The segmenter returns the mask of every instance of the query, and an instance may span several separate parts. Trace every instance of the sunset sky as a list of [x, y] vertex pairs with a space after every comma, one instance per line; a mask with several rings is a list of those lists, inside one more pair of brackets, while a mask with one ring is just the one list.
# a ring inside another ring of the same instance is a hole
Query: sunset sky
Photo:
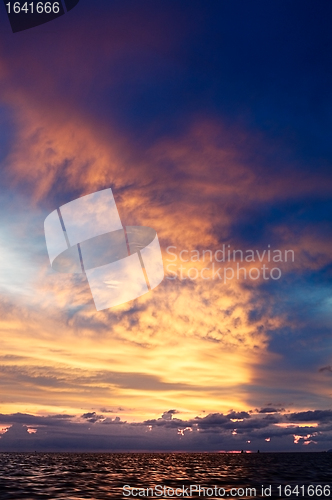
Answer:
[[[2, 2], [0, 6], [0, 393], [0, 450], [37, 451], [220, 451], [224, 450], [317, 451], [332, 449], [332, 169], [332, 38], [330, 1], [197, 0], [81, 0], [72, 11], [47, 24], [13, 34]], [[85, 275], [59, 274], [51, 269], [45, 242], [44, 220], [52, 211], [75, 198], [111, 187], [123, 226], [146, 225], [157, 231], [163, 255], [165, 279], [156, 289], [131, 302], [97, 312]], [[213, 275], [212, 267], [236, 270], [236, 263], [202, 261], [203, 250], [252, 251], [256, 261], [240, 261], [248, 276], [226, 280]], [[249, 270], [264, 266], [281, 269], [279, 278], [249, 277]], [[184, 263], [179, 256], [185, 257], [199, 254], [200, 260]], [[198, 271], [197, 279], [187, 278], [190, 267]], [[279, 262], [267, 257], [279, 253]], [[284, 259], [287, 249], [294, 258]]]

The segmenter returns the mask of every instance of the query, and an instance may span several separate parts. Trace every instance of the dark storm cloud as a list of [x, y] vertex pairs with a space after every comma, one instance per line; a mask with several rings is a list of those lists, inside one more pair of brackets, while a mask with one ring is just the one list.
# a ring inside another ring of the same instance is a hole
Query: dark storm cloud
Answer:
[[200, 431], [208, 433], [218, 433], [221, 429], [226, 430], [232, 430], [236, 427], [238, 431], [244, 433], [253, 430], [263, 428], [276, 423], [280, 422], [281, 418], [271, 415], [264, 417], [255, 418], [247, 412], [231, 412], [227, 414], [217, 413], [210, 414], [204, 417], [197, 417], [194, 419], [184, 421], [178, 418], [164, 418], [165, 413], [161, 418], [145, 421], [144, 424], [160, 427], [171, 428], [186, 427], [188, 426], [194, 428], [199, 427]]
[[85, 419], [89, 422], [94, 423], [99, 421], [103, 421], [105, 419], [103, 415], [97, 415], [96, 412], [89, 412], [82, 415], [81, 418]]
[[231, 412], [227, 414], [227, 417], [231, 419], [246, 419], [251, 418], [250, 414], [247, 412], [243, 411], [239, 412], [231, 411]]
[[38, 416], [20, 413], [9, 415], [0, 414], [0, 423], [6, 424], [11, 423], [29, 425], [54, 426], [66, 426], [74, 417], [74, 415], [64, 415], [42, 416]]
[[166, 412], [164, 412], [161, 418], [165, 420], [169, 420], [173, 418], [171, 417], [176, 414], [177, 412], [178, 414], [177, 410], [173, 409], [174, 410], [169, 410]]
[[287, 417], [288, 420], [298, 422], [320, 422], [324, 423], [332, 421], [332, 410], [311, 410], [309, 411], [293, 413], [288, 416]]
[[[215, 413], [213, 414], [208, 415], [205, 417], [196, 417], [196, 418], [193, 422], [197, 423], [201, 428], [213, 428], [217, 427], [218, 428], [222, 426], [226, 426], [230, 424], [230, 419], [234, 417], [228, 415], [224, 415], [220, 413]], [[251, 418], [249, 416], [245, 418]], [[233, 425], [235, 424], [231, 424], [229, 425]]]
[[[25, 414], [1, 415], [0, 421], [7, 425], [0, 438], [0, 450], [13, 451], [19, 450], [24, 451], [148, 451], [204, 451], [237, 450], [245, 449], [254, 450], [258, 448], [264, 451], [287, 451], [312, 450], [323, 451], [332, 445], [332, 426], [314, 425], [298, 426], [296, 422], [309, 420], [324, 421], [331, 419], [332, 411], [316, 410], [312, 412], [301, 412], [288, 415], [268, 415], [252, 412], [250, 419], [247, 412], [239, 412], [238, 416], [242, 415], [243, 419], [234, 419], [234, 414], [230, 413], [226, 415], [218, 413], [187, 420], [173, 417], [175, 409], [164, 412], [162, 418], [133, 423], [124, 422], [118, 417], [111, 419], [105, 418], [95, 412], [88, 412], [82, 415], [80, 419], [70, 415], [58, 415], [41, 417]], [[168, 413], [172, 418], [163, 418]]]
[[283, 408], [279, 408], [279, 409], [271, 407], [266, 407], [259, 410], [258, 409], [258, 413], [276, 413], [285, 411], [285, 409]]

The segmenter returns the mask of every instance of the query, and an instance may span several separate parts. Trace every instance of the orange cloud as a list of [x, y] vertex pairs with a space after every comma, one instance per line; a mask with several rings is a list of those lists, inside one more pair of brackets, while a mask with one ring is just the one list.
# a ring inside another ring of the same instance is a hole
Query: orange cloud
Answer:
[[[218, 282], [167, 280], [151, 294], [108, 311], [95, 312], [85, 278], [51, 274], [45, 253], [36, 264], [31, 282], [32, 294], [29, 298], [9, 298], [4, 294], [1, 305], [0, 331], [3, 339], [3, 366], [2, 411], [16, 412], [66, 411], [76, 413], [85, 408], [119, 405], [125, 407], [130, 415], [160, 414], [168, 405], [193, 414], [202, 409], [219, 411], [250, 406], [247, 390], [251, 385], [264, 386], [268, 374], [277, 386], [280, 381], [275, 373], [271, 374], [265, 366], [277, 357], [268, 352], [268, 332], [286, 324], [287, 318], [273, 315], [271, 307], [261, 295], [256, 304], [265, 304], [265, 311], [258, 320], [249, 320], [248, 315], [257, 285], [248, 288], [234, 279], [226, 285]], [[12, 70], [2, 62], [6, 104], [13, 109], [17, 138], [6, 160], [7, 185], [31, 198], [30, 213], [38, 208], [46, 213], [75, 197], [112, 186], [123, 224], [150, 226], [157, 230], [164, 248], [170, 244], [186, 249], [206, 248], [217, 249], [238, 215], [253, 206], [312, 193], [326, 193], [331, 187], [331, 179], [299, 178], [293, 173], [284, 176], [272, 171], [265, 175], [263, 160], [257, 152], [264, 141], [263, 137], [200, 117], [179, 137], [158, 139], [147, 151], [117, 131], [112, 121], [106, 123], [71, 105], [60, 95], [51, 75], [43, 73], [40, 67], [24, 68], [29, 77], [39, 81], [37, 88], [9, 86], [22, 60], [17, 60]], [[280, 249], [289, 248], [289, 241], [301, 258], [285, 271], [317, 266], [304, 253], [314, 254], [319, 246], [318, 266], [327, 263], [328, 246], [325, 240], [316, 242], [306, 232], [294, 241], [287, 226], [281, 225], [272, 230], [280, 237]], [[93, 64], [89, 55], [87, 65], [76, 78], [89, 78]], [[62, 55], [55, 51], [55, 74], [63, 67]], [[76, 56], [77, 46], [67, 52], [64, 61], [68, 63]], [[235, 133], [244, 147], [239, 151], [233, 145]], [[49, 85], [50, 89], [46, 94], [51, 100], [38, 96], [42, 88]], [[244, 159], [252, 156], [257, 163], [254, 167]], [[100, 50], [113, 54], [106, 44]], [[319, 381], [317, 376], [312, 385], [313, 392]], [[144, 43], [151, 43], [147, 34]]]

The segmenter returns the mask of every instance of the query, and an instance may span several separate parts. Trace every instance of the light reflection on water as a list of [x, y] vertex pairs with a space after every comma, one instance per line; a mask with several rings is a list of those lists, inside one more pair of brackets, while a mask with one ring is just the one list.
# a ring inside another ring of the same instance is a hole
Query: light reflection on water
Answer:
[[[261, 485], [274, 485], [272, 498], [286, 498], [276, 496], [278, 484], [305, 485], [332, 484], [332, 453], [309, 453], [213, 454], [178, 454], [174, 453], [162, 454], [109, 454], [23, 453], [0, 453], [0, 500], [20, 500], [55, 499], [78, 500], [86, 499], [101, 500], [112, 498], [123, 498], [122, 491], [124, 484], [137, 488], [146, 488], [161, 485], [174, 488], [187, 487], [192, 484], [208, 487], [218, 486], [229, 490], [235, 487], [257, 487], [257, 497], [261, 490]], [[297, 498], [310, 498], [307, 496], [300, 496]], [[218, 498], [212, 495], [208, 498]], [[314, 500], [319, 497], [311, 496]]]

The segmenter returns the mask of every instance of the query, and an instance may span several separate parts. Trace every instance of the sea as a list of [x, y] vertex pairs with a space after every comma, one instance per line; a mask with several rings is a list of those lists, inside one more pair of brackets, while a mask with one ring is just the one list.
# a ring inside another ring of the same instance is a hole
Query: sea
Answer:
[[248, 499], [257, 498], [284, 499], [319, 499], [332, 498], [332, 453], [313, 453], [250, 453], [242, 454], [220, 453], [0, 453], [0, 499], [26, 500], [53, 499], [78, 500], [87, 499], [97, 500], [135, 498], [229, 498], [239, 498]]

